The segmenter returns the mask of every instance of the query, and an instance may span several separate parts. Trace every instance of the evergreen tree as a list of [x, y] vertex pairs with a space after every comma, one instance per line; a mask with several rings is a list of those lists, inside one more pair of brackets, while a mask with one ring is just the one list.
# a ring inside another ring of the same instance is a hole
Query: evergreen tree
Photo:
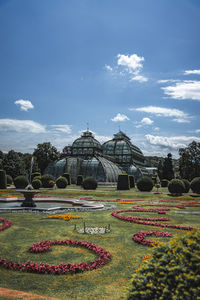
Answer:
[[161, 181], [163, 178], [163, 165], [161, 159], [158, 164], [158, 175]]
[[170, 180], [174, 178], [174, 173], [172, 159], [172, 155], [170, 152], [164, 160], [162, 172], [164, 173], [162, 175], [164, 180], [165, 179]]
[[179, 151], [180, 158], [179, 161], [179, 169], [181, 177], [181, 178], [186, 179], [190, 181], [194, 178], [196, 177], [200, 177], [200, 143], [194, 141], [187, 146], [189, 147], [184, 148], [180, 148]]
[[14, 178], [20, 175], [26, 175], [25, 166], [23, 159], [23, 155], [18, 155], [20, 154], [14, 151], [15, 150], [10, 150], [6, 155], [5, 153], [3, 160], [2, 165], [3, 163], [3, 169], [7, 172], [5, 173], [9, 175], [13, 178]]

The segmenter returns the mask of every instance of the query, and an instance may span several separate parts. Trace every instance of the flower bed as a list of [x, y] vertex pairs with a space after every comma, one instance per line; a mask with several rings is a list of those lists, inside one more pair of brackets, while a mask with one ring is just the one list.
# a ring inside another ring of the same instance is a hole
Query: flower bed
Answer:
[[171, 233], [162, 231], [148, 231], [143, 232], [139, 232], [132, 235], [134, 236], [132, 237], [134, 241], [140, 244], [148, 246], [154, 246], [158, 243], [154, 242], [153, 242], [149, 240], [145, 240], [145, 237], [148, 235], [160, 236], [165, 237], [171, 237], [172, 235]]
[[82, 217], [78, 216], [73, 216], [69, 214], [63, 214], [65, 215], [61, 214], [56, 214], [54, 215], [48, 216], [49, 218], [56, 219], [62, 219], [67, 221], [71, 219], [79, 219]]
[[3, 222], [3, 224], [4, 225], [0, 226], [0, 231], [2, 231], [10, 227], [12, 224], [9, 220], [5, 219], [0, 217], [0, 222]]

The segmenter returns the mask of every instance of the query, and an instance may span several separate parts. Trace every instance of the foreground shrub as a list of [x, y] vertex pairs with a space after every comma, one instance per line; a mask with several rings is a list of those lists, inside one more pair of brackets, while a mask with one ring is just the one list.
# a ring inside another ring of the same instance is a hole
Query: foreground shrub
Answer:
[[84, 189], [91, 190], [95, 190], [97, 187], [97, 180], [94, 178], [86, 178], [83, 182], [82, 186], [83, 186]]
[[117, 190], [129, 190], [130, 188], [130, 184], [129, 175], [127, 174], [119, 174], [118, 179], [117, 186]]
[[135, 180], [133, 175], [129, 175], [130, 188], [134, 188], [135, 186]]
[[190, 182], [186, 179], [182, 179], [182, 183], [183, 182], [185, 186], [184, 193], [188, 193], [190, 189]]
[[9, 185], [13, 184], [13, 180], [11, 176], [10, 175], [6, 175], [7, 185]]
[[82, 185], [83, 181], [83, 176], [82, 175], [78, 175], [77, 178], [77, 185], [80, 186]]
[[69, 173], [65, 173], [61, 176], [64, 177], [67, 179], [67, 184], [70, 185], [71, 185], [71, 177]]
[[168, 180], [166, 179], [162, 179], [161, 182], [161, 187], [167, 187], [168, 185]]
[[137, 183], [137, 188], [141, 191], [151, 191], [153, 188], [153, 182], [151, 178], [146, 176], [141, 178], [140, 178]]
[[18, 175], [15, 179], [14, 177], [14, 184], [16, 188], [19, 188], [24, 189], [29, 183], [29, 182], [26, 176], [22, 175], [19, 176]]
[[194, 193], [200, 194], [200, 177], [196, 177], [192, 180], [191, 184], [191, 188]]
[[126, 296], [126, 299], [135, 299], [139, 300], [142, 299], [146, 300], [153, 299], [199, 299], [200, 295], [199, 283], [200, 277], [200, 259], [199, 255], [200, 251], [200, 231], [193, 231], [184, 236], [170, 241], [168, 246], [162, 246], [156, 247], [151, 257], [145, 261], [132, 277]]
[[54, 178], [51, 174], [46, 174], [41, 177], [42, 186], [45, 188], [51, 188], [53, 187], [55, 183]]
[[32, 185], [34, 189], [40, 189], [42, 187], [42, 183], [41, 180], [37, 179], [35, 179], [32, 181]]
[[41, 179], [41, 173], [39, 172], [35, 172], [31, 174], [31, 183], [35, 178], [36, 177], [40, 177]]
[[59, 188], [66, 188], [67, 186], [67, 179], [64, 177], [60, 177], [58, 178], [57, 178], [56, 182], [56, 186]]
[[182, 180], [178, 179], [173, 179], [169, 182], [168, 187], [168, 189], [171, 194], [177, 195], [181, 195], [185, 190], [185, 186]]
[[6, 189], [7, 187], [7, 183], [6, 172], [4, 170], [0, 170], [0, 189]]

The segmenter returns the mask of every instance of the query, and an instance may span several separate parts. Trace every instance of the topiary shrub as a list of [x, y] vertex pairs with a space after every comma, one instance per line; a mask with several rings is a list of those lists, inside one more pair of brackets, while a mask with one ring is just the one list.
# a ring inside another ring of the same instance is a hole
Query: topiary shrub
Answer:
[[130, 184], [129, 175], [127, 174], [119, 174], [118, 179], [117, 186], [117, 190], [129, 190], [130, 188]]
[[163, 299], [200, 299], [199, 279], [200, 277], [200, 259], [199, 255], [200, 251], [200, 230], [193, 230], [180, 238], [170, 240], [169, 245], [156, 247], [153, 251], [153, 253], [141, 266], [133, 275], [127, 291], [124, 299], [133, 300], [138, 299], [136, 300]]
[[34, 189], [40, 189], [42, 187], [42, 183], [41, 180], [37, 179], [35, 179], [32, 181], [32, 185]]
[[6, 189], [7, 187], [7, 183], [6, 172], [4, 170], [0, 170], [0, 189]]
[[199, 194], [200, 194], [200, 177], [195, 177], [191, 182], [190, 186], [193, 192]]
[[85, 190], [95, 190], [97, 187], [97, 181], [96, 179], [91, 177], [92, 178], [87, 178], [84, 180], [82, 185]]
[[39, 172], [35, 172], [31, 174], [31, 183], [35, 178], [36, 177], [40, 177], [41, 179], [41, 173]]
[[129, 175], [130, 188], [134, 188], [135, 186], [135, 179], [133, 175]]
[[54, 186], [55, 182], [54, 177], [50, 174], [46, 174], [41, 177], [42, 186], [45, 188], [52, 188]]
[[167, 179], [162, 179], [161, 182], [161, 187], [167, 187], [169, 182]]
[[182, 180], [178, 179], [173, 179], [169, 182], [168, 187], [168, 189], [171, 194], [176, 195], [180, 195], [184, 192], [185, 188], [185, 186]]
[[82, 185], [83, 181], [83, 176], [82, 175], [78, 175], [77, 178], [77, 185], [80, 186]]
[[182, 179], [183, 182], [185, 186], [184, 193], [188, 193], [190, 189], [190, 182], [186, 179]]
[[34, 180], [39, 179], [41, 182], [41, 176], [36, 176], [32, 179]]
[[147, 176], [143, 176], [145, 177], [140, 178], [137, 183], [137, 188], [141, 191], [148, 191], [148, 192], [152, 190], [153, 188], [153, 182], [151, 178]]
[[70, 185], [71, 185], [71, 177], [69, 173], [65, 173], [61, 176], [64, 177], [67, 179], [67, 184]]
[[19, 175], [21, 176], [16, 176], [18, 177], [14, 178], [14, 184], [17, 189], [24, 189], [29, 183], [29, 182], [26, 176], [22, 175]]
[[13, 180], [11, 176], [10, 175], [6, 175], [7, 183], [7, 185], [9, 185], [13, 184]]
[[67, 186], [67, 179], [64, 177], [59, 177], [58, 179], [57, 177], [56, 184], [57, 188], [66, 188]]

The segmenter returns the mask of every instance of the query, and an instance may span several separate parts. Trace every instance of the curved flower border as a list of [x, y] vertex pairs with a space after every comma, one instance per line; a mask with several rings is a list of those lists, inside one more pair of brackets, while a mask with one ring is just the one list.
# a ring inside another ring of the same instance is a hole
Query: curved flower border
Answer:
[[0, 231], [2, 231], [10, 227], [11, 227], [12, 223], [8, 220], [0, 217], [0, 222], [3, 222], [3, 226], [0, 227]]
[[156, 243], [149, 240], [145, 240], [145, 237], [148, 235], [160, 236], [165, 237], [171, 237], [172, 235], [171, 233], [162, 231], [146, 231], [144, 232], [140, 232], [133, 234], [133, 235], [132, 239], [136, 242], [143, 245], [150, 246], [155, 246], [156, 244]]

